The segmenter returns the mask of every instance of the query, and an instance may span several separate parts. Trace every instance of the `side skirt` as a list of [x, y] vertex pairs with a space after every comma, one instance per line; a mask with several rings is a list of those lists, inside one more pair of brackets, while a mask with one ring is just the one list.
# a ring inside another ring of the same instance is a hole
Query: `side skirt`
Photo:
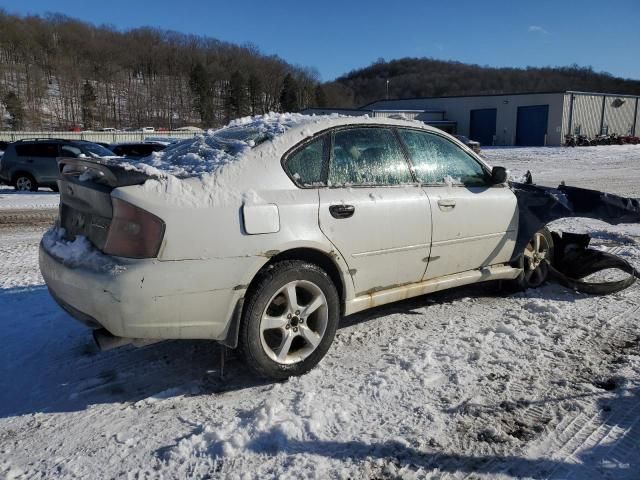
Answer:
[[359, 296], [345, 303], [345, 315], [356, 313], [370, 308], [442, 290], [475, 283], [494, 280], [507, 280], [514, 279], [521, 273], [521, 269], [516, 268], [506, 265], [496, 265], [440, 277], [424, 281], [395, 287]]

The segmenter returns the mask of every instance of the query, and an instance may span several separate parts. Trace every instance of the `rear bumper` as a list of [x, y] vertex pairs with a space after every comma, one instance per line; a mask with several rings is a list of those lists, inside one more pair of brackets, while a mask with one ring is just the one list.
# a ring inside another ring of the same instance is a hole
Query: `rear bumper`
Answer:
[[204, 284], [200, 278], [206, 269], [211, 276], [211, 263], [201, 261], [199, 265], [189, 265], [191, 261], [162, 262], [155, 260], [126, 261], [123, 271], [113, 272], [96, 271], [86, 268], [73, 268], [68, 266], [45, 249], [41, 243], [39, 254], [40, 270], [51, 294], [58, 304], [73, 317], [92, 328], [104, 328], [116, 336], [128, 338], [167, 339], [203, 339], [224, 340], [236, 305], [245, 291], [231, 288], [208, 288], [216, 285]]

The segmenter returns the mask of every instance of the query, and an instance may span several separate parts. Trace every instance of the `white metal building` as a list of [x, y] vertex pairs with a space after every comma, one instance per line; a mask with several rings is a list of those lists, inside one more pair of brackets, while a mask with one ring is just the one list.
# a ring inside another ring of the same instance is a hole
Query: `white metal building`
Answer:
[[578, 133], [593, 137], [602, 133], [616, 133], [622, 135], [640, 135], [639, 96], [567, 91], [563, 92], [533, 93], [466, 96], [379, 100], [357, 109], [307, 109], [304, 113], [338, 113], [352, 115], [388, 116], [402, 114], [409, 118], [421, 120], [450, 132], [464, 135], [485, 145], [524, 146], [563, 145], [566, 133]]

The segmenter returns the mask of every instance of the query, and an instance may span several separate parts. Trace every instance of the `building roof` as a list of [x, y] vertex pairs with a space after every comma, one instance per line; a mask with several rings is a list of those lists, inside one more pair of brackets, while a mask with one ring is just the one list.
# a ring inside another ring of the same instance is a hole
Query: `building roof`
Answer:
[[640, 98], [639, 95], [609, 93], [597, 92], [588, 92], [569, 90], [564, 91], [525, 92], [507, 93], [458, 95], [432, 97], [414, 97], [391, 99], [380, 99], [366, 104], [360, 107], [360, 109], [365, 110], [372, 105], [383, 102], [389, 102], [413, 100], [425, 100], [449, 98], [461, 98], [480, 97], [503, 96], [534, 95], [564, 94], [568, 93], [575, 94], [601, 96], [629, 97], [634, 98]]

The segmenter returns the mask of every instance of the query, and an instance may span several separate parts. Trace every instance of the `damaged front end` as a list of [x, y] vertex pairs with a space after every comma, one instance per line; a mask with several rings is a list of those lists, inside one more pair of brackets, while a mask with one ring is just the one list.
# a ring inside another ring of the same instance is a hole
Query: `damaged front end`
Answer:
[[[525, 183], [510, 182], [510, 187], [516, 196], [519, 210], [519, 230], [511, 261], [517, 263], [534, 234], [551, 222], [562, 218], [577, 217], [597, 219], [613, 225], [624, 223], [640, 223], [640, 200], [633, 198], [627, 198], [604, 192], [562, 185], [556, 188], [540, 186], [532, 184], [528, 173], [529, 182]], [[561, 283], [573, 289], [593, 294], [606, 294], [621, 290], [631, 285], [640, 275], [636, 269], [625, 260], [612, 254], [588, 248], [590, 236], [564, 233], [560, 234], [554, 233], [554, 240], [557, 245], [554, 258], [548, 260], [551, 272]], [[594, 283], [581, 280], [589, 275], [599, 271], [612, 268], [621, 270], [629, 274], [628, 279]]]

